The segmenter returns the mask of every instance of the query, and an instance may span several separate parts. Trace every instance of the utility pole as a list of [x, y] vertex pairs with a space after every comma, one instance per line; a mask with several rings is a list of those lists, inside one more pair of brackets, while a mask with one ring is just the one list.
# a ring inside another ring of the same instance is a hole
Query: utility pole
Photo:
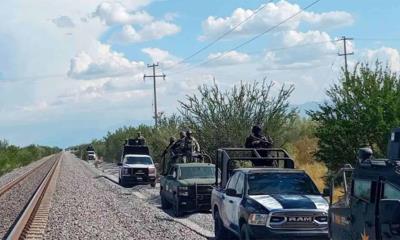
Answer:
[[339, 40], [343, 41], [343, 49], [344, 53], [338, 53], [338, 56], [344, 56], [345, 64], [345, 74], [347, 78], [348, 73], [348, 69], [347, 58], [348, 55], [353, 55], [354, 53], [355, 52], [348, 53], [347, 50], [346, 45], [347, 47], [346, 41], [349, 40], [349, 41], [354, 39], [352, 38], [348, 38], [345, 36], [341, 36], [343, 37]]
[[156, 78], [161, 77], [165, 80], [166, 75], [164, 74], [160, 75], [156, 75], [156, 67], [160, 66], [159, 65], [158, 63], [156, 64], [152, 63], [154, 64], [148, 64], [147, 67], [153, 69], [153, 75], [147, 75], [145, 74], [143, 78], [144, 80], [147, 78], [153, 78], [154, 97], [154, 114], [155, 126], [157, 129], [158, 125], [158, 119], [157, 102], [156, 84]]

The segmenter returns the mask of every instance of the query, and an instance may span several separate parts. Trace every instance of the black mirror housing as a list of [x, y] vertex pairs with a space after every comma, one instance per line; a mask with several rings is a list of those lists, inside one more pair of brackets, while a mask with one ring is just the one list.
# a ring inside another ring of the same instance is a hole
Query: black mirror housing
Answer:
[[235, 189], [226, 189], [225, 192], [227, 196], [237, 197], [238, 195]]
[[123, 165], [122, 162], [118, 162], [117, 164], [118, 166], [122, 166]]
[[322, 195], [324, 196], [322, 197], [329, 197], [331, 193], [331, 192], [330, 188], [324, 188], [323, 191]]

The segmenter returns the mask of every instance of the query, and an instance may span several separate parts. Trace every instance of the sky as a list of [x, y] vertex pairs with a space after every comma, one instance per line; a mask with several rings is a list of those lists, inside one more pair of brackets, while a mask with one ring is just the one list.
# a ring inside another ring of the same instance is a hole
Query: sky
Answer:
[[177, 113], [178, 101], [184, 101], [187, 94], [195, 94], [199, 85], [216, 83], [224, 90], [242, 82], [250, 82], [264, 80], [273, 81], [275, 90], [284, 85], [293, 85], [295, 90], [290, 99], [291, 104], [298, 105], [326, 100], [325, 90], [338, 80], [345, 60], [336, 54], [343, 52], [343, 42], [337, 40], [343, 36], [354, 39], [346, 43], [347, 50], [355, 54], [348, 57], [350, 69], [358, 61], [374, 63], [377, 59], [390, 65], [393, 71], [400, 71], [400, 29], [399, 20], [400, 4], [398, 0], [376, 1], [372, 0], [336, 1], [294, 0], [265, 1], [259, 0], [204, 0], [200, 1], [166, 0], [89, 0], [81, 1], [53, 0], [3, 0], [0, 4], [0, 138], [17, 145], [40, 144], [64, 147], [91, 141], [125, 125], [153, 124], [153, 87], [151, 79], [143, 79], [144, 74], [151, 75], [151, 69], [146, 65], [158, 62], [157, 74], [166, 74], [166, 79], [157, 79], [158, 110], [166, 114]]

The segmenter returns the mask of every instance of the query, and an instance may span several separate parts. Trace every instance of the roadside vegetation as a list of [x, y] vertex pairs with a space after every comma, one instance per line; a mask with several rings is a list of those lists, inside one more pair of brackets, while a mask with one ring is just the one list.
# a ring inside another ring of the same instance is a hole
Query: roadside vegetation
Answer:
[[[178, 114], [161, 118], [158, 129], [146, 125], [123, 127], [107, 134], [103, 139], [91, 141], [98, 155], [106, 161], [115, 162], [119, 161], [121, 149], [124, 140], [135, 135], [139, 131], [144, 135], [151, 149], [153, 158], [160, 163], [162, 152], [168, 144], [171, 136], [177, 137], [180, 130], [191, 129], [205, 152], [213, 156], [219, 147], [242, 147], [252, 125], [261, 124], [265, 130], [274, 140], [274, 146], [286, 148], [294, 158], [298, 168], [303, 169], [313, 178], [321, 191], [324, 187], [328, 176], [346, 163], [355, 163], [357, 150], [364, 146], [370, 146], [380, 157], [385, 155], [389, 131], [400, 124], [400, 84], [399, 77], [388, 68], [378, 62], [374, 65], [358, 64], [353, 71], [347, 75], [343, 72], [341, 77], [337, 83], [327, 90], [328, 99], [325, 103], [321, 104], [319, 110], [308, 113], [309, 117], [301, 118], [296, 109], [290, 106], [289, 99], [294, 90], [293, 86], [275, 86], [273, 82], [265, 80], [260, 82], [240, 83], [227, 90], [221, 90], [217, 84], [200, 86], [196, 94], [186, 96], [184, 100], [179, 101]], [[76, 146], [78, 156], [83, 157], [88, 144]]]
[[44, 157], [61, 151], [61, 149], [54, 147], [50, 147], [34, 145], [30, 145], [25, 147], [20, 147], [11, 145], [5, 140], [0, 140], [0, 176], [16, 168], [21, 167], [27, 165], [32, 162], [40, 159]]

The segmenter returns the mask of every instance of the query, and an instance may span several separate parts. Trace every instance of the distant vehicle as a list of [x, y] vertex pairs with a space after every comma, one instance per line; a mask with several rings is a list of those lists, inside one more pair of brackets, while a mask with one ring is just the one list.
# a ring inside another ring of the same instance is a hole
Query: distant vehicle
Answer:
[[283, 149], [245, 149], [231, 148], [218, 150], [216, 168], [221, 170], [221, 179], [216, 179], [216, 186], [212, 192], [211, 202], [214, 221], [216, 239], [232, 239], [236, 236], [242, 239], [328, 239], [328, 226], [327, 221], [328, 203], [323, 197], [309, 176], [303, 171], [294, 169], [294, 162]]
[[360, 149], [358, 163], [354, 168], [349, 164], [340, 170], [332, 180], [329, 188], [330, 196], [329, 224], [330, 236], [332, 240], [352, 239], [375, 239], [384, 240], [388, 239], [395, 240], [400, 240], [400, 128], [392, 131], [388, 147], [388, 159], [374, 159], [372, 155], [372, 150], [367, 148]]
[[94, 147], [91, 145], [90, 145], [86, 148], [86, 152], [87, 160], [96, 160], [96, 156]]
[[185, 212], [190, 212], [202, 210], [210, 210], [211, 192], [213, 188], [213, 184], [215, 183], [215, 165], [208, 163], [176, 163], [171, 166], [165, 176], [161, 176], [160, 183], [160, 192], [162, 208], [164, 209], [173, 208], [175, 216], [179, 217]]
[[126, 141], [123, 147], [121, 158], [121, 162], [117, 163], [120, 166], [119, 171], [119, 183], [123, 186], [130, 184], [149, 184], [154, 188], [156, 184], [156, 168], [152, 158], [149, 154], [149, 150], [148, 146], [144, 145], [129, 145], [130, 141]]

